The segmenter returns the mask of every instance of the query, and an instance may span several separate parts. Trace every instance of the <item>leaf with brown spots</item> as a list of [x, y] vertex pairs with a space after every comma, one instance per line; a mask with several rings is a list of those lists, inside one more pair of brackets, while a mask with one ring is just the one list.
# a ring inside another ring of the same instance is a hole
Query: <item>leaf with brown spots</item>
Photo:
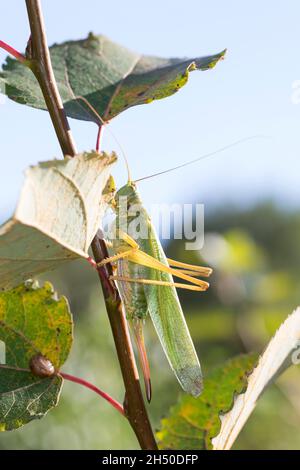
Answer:
[[[76, 100], [76, 96], [83, 96], [98, 112], [104, 120], [109, 120], [132, 106], [149, 103], [154, 100], [167, 97], [175, 93], [188, 82], [189, 72], [195, 70], [210, 70], [225, 56], [225, 50], [217, 54], [198, 58], [164, 58], [140, 55], [125, 48], [113, 42], [105, 36], [90, 34], [86, 39], [56, 44], [50, 48], [52, 63], [59, 90], [69, 117], [98, 123], [98, 119], [82, 101]], [[8, 58], [0, 77], [0, 86], [8, 97], [17, 102], [41, 109], [47, 109], [37, 81], [30, 69], [16, 60]]]
[[58, 298], [49, 282], [40, 288], [32, 283], [27, 283], [9, 291], [0, 293], [0, 339], [5, 345], [6, 353], [5, 364], [0, 364], [0, 431], [9, 431], [24, 425], [32, 420], [41, 418], [53, 407], [57, 405], [62, 384], [62, 378], [55, 374], [51, 377], [41, 378], [33, 375], [30, 369], [30, 362], [33, 357], [39, 354], [49, 359], [57, 372], [68, 358], [71, 347], [73, 326], [72, 318], [67, 301], [64, 297]]

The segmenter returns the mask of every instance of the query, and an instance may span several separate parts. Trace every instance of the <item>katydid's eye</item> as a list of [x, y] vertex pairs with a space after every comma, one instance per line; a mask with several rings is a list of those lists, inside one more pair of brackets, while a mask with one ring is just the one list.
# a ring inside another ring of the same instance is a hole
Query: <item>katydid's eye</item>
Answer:
[[44, 378], [53, 376], [55, 373], [55, 369], [51, 361], [41, 354], [37, 354], [31, 358], [29, 365], [31, 370], [32, 374], [38, 377]]

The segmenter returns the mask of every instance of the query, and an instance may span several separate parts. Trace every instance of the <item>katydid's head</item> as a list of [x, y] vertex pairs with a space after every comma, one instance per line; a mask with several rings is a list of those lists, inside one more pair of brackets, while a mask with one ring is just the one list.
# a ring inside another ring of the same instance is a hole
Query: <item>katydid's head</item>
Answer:
[[121, 200], [127, 200], [127, 206], [131, 205], [132, 204], [140, 202], [138, 193], [136, 185], [133, 181], [129, 181], [117, 191], [115, 199], [117, 204], [119, 204]]
[[127, 196], [134, 195], [136, 191], [136, 186], [134, 182], [130, 181], [129, 181], [117, 191], [117, 195], [120, 196]]
[[[118, 224], [119, 228], [125, 223], [127, 227], [132, 221], [138, 217], [141, 212], [143, 207], [142, 202], [139, 196], [136, 186], [134, 182], [129, 181], [117, 191], [114, 200], [114, 205], [115, 211], [117, 215]], [[123, 228], [122, 230], [124, 231], [128, 230]]]

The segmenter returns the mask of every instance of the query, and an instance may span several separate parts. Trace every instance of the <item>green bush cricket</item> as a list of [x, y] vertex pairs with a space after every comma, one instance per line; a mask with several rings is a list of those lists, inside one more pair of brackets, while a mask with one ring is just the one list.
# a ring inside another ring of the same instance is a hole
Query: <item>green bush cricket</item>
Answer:
[[[211, 269], [193, 266], [167, 259], [149, 216], [143, 206], [134, 181], [129, 181], [116, 193], [114, 206], [116, 215], [115, 228], [116, 237], [111, 238], [111, 247], [115, 255], [100, 264], [109, 262], [115, 264], [115, 274], [112, 278], [117, 284], [127, 318], [136, 339], [145, 380], [146, 394], [149, 401], [151, 397], [151, 390], [149, 366], [145, 350], [142, 327], [145, 319], [149, 313], [169, 363], [183, 389], [188, 393], [197, 396], [202, 392], [202, 374], [198, 358], [188, 330], [175, 287], [201, 291], [206, 290], [209, 286], [207, 282], [197, 279], [198, 275], [207, 276], [211, 275]], [[133, 237], [128, 229], [136, 217], [147, 227], [147, 237]], [[188, 284], [174, 282], [173, 275], [188, 282]], [[125, 197], [127, 204], [127, 214], [120, 207]], [[138, 208], [138, 215], [131, 215]]]
[[[128, 182], [116, 192], [112, 205], [116, 216], [113, 233], [108, 242], [113, 255], [97, 265], [102, 266], [110, 262], [114, 268], [114, 275], [110, 278], [116, 282], [122, 301], [124, 311], [136, 341], [144, 377], [147, 400], [151, 401], [151, 393], [150, 370], [145, 347], [143, 331], [143, 324], [148, 314], [150, 316], [170, 366], [184, 391], [196, 397], [200, 395], [203, 387], [203, 379], [200, 365], [184, 316], [177, 293], [176, 288], [180, 288], [197, 291], [205, 291], [209, 286], [208, 282], [198, 279], [199, 276], [208, 277], [213, 272], [210, 268], [192, 265], [168, 259], [165, 254], [150, 218], [142, 204], [135, 182], [131, 180], [125, 155], [124, 155], [128, 172]], [[156, 176], [191, 164], [207, 157], [223, 151], [248, 139], [246, 138], [188, 162], [178, 166], [150, 176]], [[127, 228], [131, 225], [135, 226], [135, 218], [138, 218], [138, 223], [148, 228], [146, 237], [131, 233]], [[90, 110], [97, 115], [101, 124], [106, 124], [86, 99], [81, 97], [76, 97], [83, 100]], [[186, 283], [174, 282], [173, 276], [186, 281]], [[122, 204], [125, 199], [125, 210]]]

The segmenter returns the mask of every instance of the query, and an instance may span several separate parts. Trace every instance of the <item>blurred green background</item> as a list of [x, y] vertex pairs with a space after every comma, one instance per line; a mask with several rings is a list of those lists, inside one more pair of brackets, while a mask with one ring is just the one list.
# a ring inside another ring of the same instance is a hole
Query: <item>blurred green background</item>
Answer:
[[[261, 352], [276, 328], [297, 305], [300, 286], [300, 253], [298, 247], [300, 236], [300, 213], [292, 211], [288, 212], [267, 202], [245, 210], [228, 207], [220, 208], [207, 216], [205, 246], [201, 252], [185, 252], [184, 241], [175, 241], [165, 248], [170, 257], [197, 263], [204, 262], [214, 268], [211, 287], [206, 293], [180, 292], [183, 306], [205, 373], [233, 355], [250, 350]], [[115, 410], [91, 392], [75, 384], [65, 383], [59, 406], [39, 422], [34, 422], [15, 432], [0, 434], [0, 449], [128, 449], [137, 448], [137, 443], [131, 429]], [[68, 297], [75, 320], [75, 343], [70, 357], [63, 370], [89, 380], [122, 401], [123, 389], [111, 334], [96, 274], [85, 262], [80, 261], [43, 277], [52, 281], [57, 291]], [[300, 392], [299, 369], [293, 366], [265, 393], [236, 443], [235, 449], [289, 449], [300, 448]], [[160, 418], [166, 415], [169, 406], [175, 402], [180, 392], [177, 382], [169, 368], [149, 321], [146, 330], [147, 347], [151, 363], [154, 394], [149, 410], [154, 427], [158, 428]]]
[[[52, 0], [43, 2], [49, 44], [86, 37], [89, 31], [105, 34], [125, 46], [141, 53], [169, 57], [194, 57], [228, 49], [227, 59], [209, 72], [191, 74], [189, 84], [171, 98], [129, 110], [111, 122], [111, 128], [125, 149], [134, 178], [142, 177], [184, 162], [248, 136], [263, 135], [272, 138], [253, 140], [216, 157], [139, 185], [146, 208], [155, 203], [199, 202], [205, 204], [205, 249], [200, 252], [185, 252], [183, 242], [177, 241], [165, 247], [169, 257], [196, 263], [203, 262], [215, 268], [210, 290], [204, 294], [180, 292], [185, 313], [205, 372], [235, 354], [251, 350], [262, 351], [278, 325], [299, 303], [300, 264], [299, 159], [299, 99], [299, 63], [296, 52], [299, 41], [300, 1], [275, 2], [254, 0], [246, 2], [212, 0], [206, 1], [152, 0], [150, 9], [138, 0], [127, 2], [90, 0], [82, 2]], [[35, 422], [16, 432], [0, 434], [0, 449], [107, 449], [134, 448], [138, 445], [129, 426], [110, 406], [88, 391], [74, 384], [65, 383], [60, 405], [39, 422]], [[64, 370], [90, 380], [120, 400], [123, 396], [123, 389], [111, 335], [96, 273], [82, 260], [42, 278], [52, 281], [56, 290], [70, 300], [75, 322], [75, 344]], [[1, 224], [13, 213], [23, 179], [23, 171], [29, 166], [61, 155], [48, 114], [17, 104], [0, 96], [1, 137], [0, 208]], [[299, 368], [293, 367], [266, 392], [236, 443], [236, 448], [259, 449], [300, 448], [300, 393]], [[180, 389], [168, 366], [152, 328], [148, 321], [146, 336], [152, 371], [154, 394], [149, 411], [154, 427], [158, 428], [160, 419], [177, 399]], [[23, 51], [29, 35], [25, 2], [12, 0], [2, 6], [1, 39]], [[79, 150], [88, 150], [94, 145], [97, 129], [92, 124], [70, 120]], [[123, 161], [114, 170], [118, 187], [126, 181]], [[103, 149], [118, 149], [108, 133], [104, 133]], [[0, 50], [0, 62], [4, 62], [7, 53]]]

